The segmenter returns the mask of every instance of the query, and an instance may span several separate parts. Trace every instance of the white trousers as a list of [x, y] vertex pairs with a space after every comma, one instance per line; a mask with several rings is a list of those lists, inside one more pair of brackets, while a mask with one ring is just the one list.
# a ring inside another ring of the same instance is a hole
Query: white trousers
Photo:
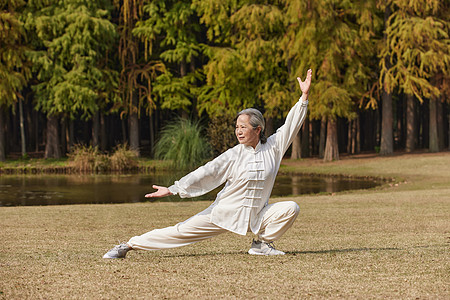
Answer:
[[[173, 248], [187, 245], [207, 239], [229, 231], [210, 222], [211, 216], [209, 215], [196, 215], [186, 221], [179, 224], [161, 229], [156, 229], [139, 236], [132, 237], [128, 242], [128, 245], [137, 250], [159, 250]], [[285, 201], [269, 205], [263, 216], [261, 227], [258, 233], [258, 239], [265, 242], [271, 242], [278, 239], [291, 227], [299, 212], [299, 206], [294, 201]]]

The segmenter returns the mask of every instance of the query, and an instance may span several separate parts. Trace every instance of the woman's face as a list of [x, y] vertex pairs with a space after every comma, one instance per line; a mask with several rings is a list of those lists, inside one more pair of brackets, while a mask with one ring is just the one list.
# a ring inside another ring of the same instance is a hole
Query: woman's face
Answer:
[[259, 141], [259, 136], [261, 131], [261, 127], [258, 126], [255, 130], [249, 123], [250, 117], [244, 113], [237, 118], [236, 125], [235, 133], [238, 140], [240, 144], [243, 144], [247, 146], [251, 146], [255, 148]]

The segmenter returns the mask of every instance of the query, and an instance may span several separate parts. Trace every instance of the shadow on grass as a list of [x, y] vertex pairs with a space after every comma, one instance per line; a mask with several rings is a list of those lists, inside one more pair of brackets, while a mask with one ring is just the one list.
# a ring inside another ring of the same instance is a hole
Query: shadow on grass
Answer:
[[319, 250], [299, 251], [287, 251], [286, 254], [291, 254], [295, 255], [300, 254], [323, 254], [344, 253], [354, 252], [385, 251], [399, 251], [404, 250], [406, 249], [397, 248], [388, 247], [384, 248], [357, 248], [339, 249]]
[[[423, 245], [419, 246], [414, 246], [405, 248], [389, 247], [382, 247], [378, 248], [370, 247], [356, 248], [338, 249], [318, 250], [296, 251], [286, 251], [286, 255], [294, 255], [292, 256], [303, 254], [329, 254], [340, 253], [363, 252], [386, 251], [405, 251], [409, 249], [429, 248], [438, 247], [445, 247], [448, 245]], [[227, 252], [214, 252], [202, 253], [180, 254], [166, 254], [159, 256], [164, 258], [179, 257], [196, 257], [219, 256], [234, 255], [238, 254], [243, 255], [248, 255], [246, 251], [229, 251]]]

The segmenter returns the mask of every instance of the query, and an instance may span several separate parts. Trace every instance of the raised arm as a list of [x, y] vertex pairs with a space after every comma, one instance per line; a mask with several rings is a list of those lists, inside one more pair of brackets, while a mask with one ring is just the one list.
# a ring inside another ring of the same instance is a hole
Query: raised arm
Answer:
[[297, 77], [298, 83], [299, 81], [300, 88], [302, 92], [303, 101], [305, 102], [308, 100], [308, 96], [311, 83], [312, 71], [310, 68], [307, 72], [307, 75], [305, 81], [302, 81], [300, 77]]
[[308, 96], [310, 88], [311, 83], [312, 71], [308, 69], [305, 81], [302, 81], [300, 77], [297, 78], [302, 92], [303, 93], [299, 101], [292, 107], [287, 116], [284, 125], [279, 128], [274, 136], [269, 138], [275, 138], [276, 147], [280, 152], [280, 160], [284, 154], [289, 147], [293, 140], [295, 136], [298, 132], [306, 117], [307, 112]]

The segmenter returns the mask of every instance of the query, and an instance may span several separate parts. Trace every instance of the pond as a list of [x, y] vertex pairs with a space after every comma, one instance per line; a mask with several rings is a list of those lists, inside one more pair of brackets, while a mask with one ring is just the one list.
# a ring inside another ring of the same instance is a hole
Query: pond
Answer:
[[[104, 175], [14, 175], [0, 176], [0, 206], [18, 206], [51, 205], [121, 203], [140, 202], [149, 201], [143, 196], [154, 190], [150, 187], [154, 184], [168, 186], [185, 174], [156, 173], [155, 174], [123, 175], [114, 174]], [[338, 177], [331, 177], [304, 175], [286, 175], [278, 174], [271, 197], [321, 193], [333, 193], [348, 190], [373, 188], [382, 184], [381, 180]], [[179, 201], [214, 200], [217, 193], [222, 187], [200, 197], [187, 199], [180, 199], [177, 195], [159, 199], [156, 201]]]

